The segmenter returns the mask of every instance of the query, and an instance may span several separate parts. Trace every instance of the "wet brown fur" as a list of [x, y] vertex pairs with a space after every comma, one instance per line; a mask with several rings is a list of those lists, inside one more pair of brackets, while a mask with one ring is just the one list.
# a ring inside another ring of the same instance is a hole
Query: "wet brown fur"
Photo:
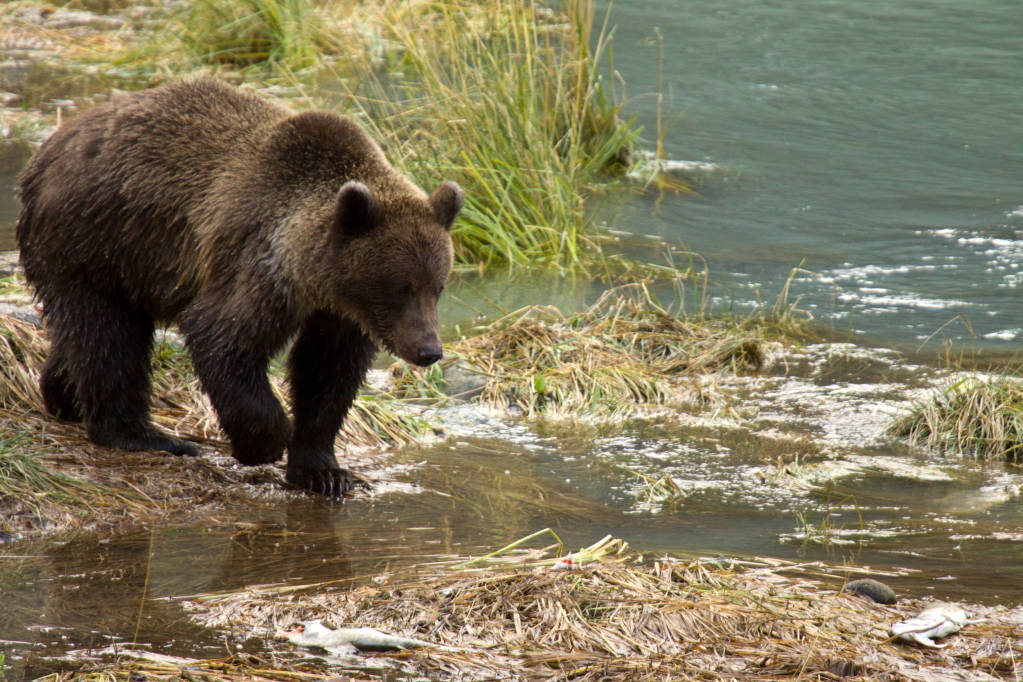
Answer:
[[[447, 182], [429, 197], [389, 165], [380, 149], [354, 120], [323, 112], [296, 113], [260, 97], [211, 80], [195, 80], [119, 97], [64, 124], [44, 143], [23, 174], [19, 188], [23, 208], [16, 230], [26, 274], [42, 299], [52, 347], [40, 384], [49, 411], [67, 419], [83, 419], [94, 442], [129, 449], [161, 449], [188, 455], [195, 447], [155, 432], [148, 415], [149, 358], [154, 324], [178, 322], [198, 374], [240, 461], [248, 465], [276, 460], [289, 448], [288, 477], [294, 484], [336, 492], [348, 479], [333, 455], [333, 439], [380, 344], [413, 363], [428, 364], [440, 357], [436, 303], [451, 266], [450, 226], [461, 204], [461, 190]], [[289, 360], [294, 428], [271, 391], [265, 375], [268, 359], [298, 334]]]

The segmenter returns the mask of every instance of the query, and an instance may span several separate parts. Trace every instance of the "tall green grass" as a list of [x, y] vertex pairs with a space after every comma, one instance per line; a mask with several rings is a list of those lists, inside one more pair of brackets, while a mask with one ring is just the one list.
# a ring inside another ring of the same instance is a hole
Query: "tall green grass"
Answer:
[[467, 200], [454, 233], [458, 262], [464, 266], [528, 266], [592, 276], [627, 271], [631, 265], [609, 247], [616, 240], [597, 225], [587, 200], [606, 191], [620, 178], [640, 131], [632, 120], [625, 120], [616, 90], [608, 16], [596, 17], [594, 0], [566, 0], [561, 10], [551, 10], [536, 0], [475, 3], [462, 0], [334, 2], [315, 0], [198, 0], [193, 3], [170, 4], [150, 38], [127, 46], [118, 54], [103, 52], [103, 61], [120, 73], [135, 73], [149, 81], [200, 70], [261, 83], [286, 82], [318, 105], [357, 115], [387, 147], [391, 159], [426, 189], [452, 178], [464, 187]]
[[318, 63], [324, 50], [329, 49], [330, 43], [326, 36], [322, 15], [313, 11], [308, 0], [199, 0], [195, 2], [186, 3], [171, 15], [177, 36], [189, 52], [206, 63], [244, 66], [258, 64], [279, 65], [292, 70], [307, 68]]
[[371, 62], [350, 64], [351, 75], [339, 74], [339, 81], [348, 85], [349, 105], [386, 140], [395, 160], [424, 186], [431, 187], [450, 177], [466, 189], [466, 203], [455, 230], [457, 261], [481, 267], [497, 264], [544, 267], [599, 275], [609, 270], [608, 235], [598, 228], [586, 206], [587, 198], [601, 192], [637, 140], [639, 128], [621, 118], [620, 104], [602, 77], [597, 63], [609, 52], [610, 31], [605, 20], [594, 36], [594, 3], [590, 0], [567, 1], [564, 15], [550, 12], [530, 0], [478, 4], [435, 2], [433, 14], [416, 22], [391, 21], [386, 28], [402, 55], [389, 74], [381, 75]]

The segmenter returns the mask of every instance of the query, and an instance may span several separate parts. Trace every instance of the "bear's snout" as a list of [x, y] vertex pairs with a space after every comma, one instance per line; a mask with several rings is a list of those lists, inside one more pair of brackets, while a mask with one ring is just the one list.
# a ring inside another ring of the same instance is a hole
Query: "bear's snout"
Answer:
[[441, 346], [439, 345], [424, 345], [419, 347], [417, 353], [416, 364], [425, 367], [430, 365], [442, 359], [443, 355]]

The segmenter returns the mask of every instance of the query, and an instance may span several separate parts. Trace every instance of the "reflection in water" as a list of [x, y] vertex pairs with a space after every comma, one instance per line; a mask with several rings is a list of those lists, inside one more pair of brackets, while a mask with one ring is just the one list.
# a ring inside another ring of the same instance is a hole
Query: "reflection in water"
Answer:
[[160, 653], [196, 657], [221, 655], [237, 646], [262, 648], [262, 641], [235, 642], [228, 633], [207, 633], [193, 625], [172, 598], [210, 592], [237, 590], [249, 585], [283, 582], [301, 584], [328, 581], [341, 590], [368, 577], [418, 564], [489, 552], [541, 526], [594, 521], [593, 533], [600, 533], [614, 513], [601, 505], [574, 494], [569, 487], [548, 480], [539, 472], [540, 462], [496, 441], [464, 441], [456, 446], [440, 445], [432, 451], [409, 451], [402, 455], [423, 465], [411, 468], [419, 493], [380, 493], [339, 504], [297, 494], [278, 508], [254, 509], [250, 519], [212, 518], [204, 525], [158, 527], [114, 536], [84, 533], [66, 541], [22, 543], [0, 562], [0, 589], [6, 609], [0, 613], [0, 640], [7, 640], [16, 654], [7, 658], [15, 676], [33, 677], [69, 667], [58, 658], [64, 652], [77, 651], [76, 659], [106, 646], [126, 647], [134, 643]]

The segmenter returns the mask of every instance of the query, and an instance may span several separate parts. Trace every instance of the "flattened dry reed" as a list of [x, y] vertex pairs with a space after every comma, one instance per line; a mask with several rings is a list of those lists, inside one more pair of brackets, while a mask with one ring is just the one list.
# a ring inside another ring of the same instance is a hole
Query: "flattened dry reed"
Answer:
[[[192, 370], [187, 352], [167, 340], [158, 345], [153, 355], [153, 399], [152, 414], [154, 422], [182, 437], [209, 444], [226, 451], [228, 443], [219, 429], [215, 413]], [[21, 417], [41, 419], [44, 409], [38, 389], [38, 377], [46, 356], [47, 344], [45, 332], [32, 324], [0, 314], [0, 410], [19, 413]], [[401, 413], [387, 400], [376, 399], [370, 396], [357, 400], [340, 436], [341, 446], [370, 447], [415, 442], [429, 427], [425, 422]], [[271, 382], [278, 397], [287, 402], [286, 382], [281, 376], [271, 373]]]
[[[209, 444], [226, 453], [229, 449], [229, 443], [219, 428], [216, 414], [192, 369], [188, 354], [181, 346], [165, 343], [157, 347], [153, 357], [154, 403], [152, 412], [154, 422], [182, 437]], [[423, 420], [403, 413], [395, 407], [395, 401], [365, 395], [357, 398], [338, 437], [337, 447], [372, 448], [413, 443], [430, 430], [430, 426]], [[287, 383], [282, 373], [272, 368], [269, 376], [271, 385], [277, 397], [285, 406], [289, 403]]]
[[80, 479], [55, 470], [26, 432], [26, 426], [43, 407], [37, 388], [38, 374], [44, 359], [43, 345], [40, 341], [38, 328], [29, 323], [0, 315], [0, 529], [11, 529], [45, 516], [52, 528], [65, 527], [74, 523], [76, 518], [85, 513], [93, 514], [102, 509], [114, 510], [115, 515], [125, 510], [139, 510], [149, 502], [143, 494], [129, 488], [116, 488]]
[[[552, 306], [532, 306], [515, 311], [489, 325], [481, 334], [450, 344], [448, 365], [459, 361], [486, 380], [479, 400], [504, 410], [512, 405], [527, 415], [559, 418], [589, 415], [614, 420], [668, 408], [677, 409], [714, 402], [719, 396], [712, 379], [715, 372], [756, 370], [764, 363], [767, 344], [762, 333], [729, 320], [689, 320], [662, 307], [644, 284], [636, 283], [609, 289], [590, 307], [577, 315], [565, 315]], [[396, 374], [418, 377], [412, 384], [418, 396], [423, 394], [424, 374], [414, 368], [404, 368]]]
[[1006, 608], [987, 608], [985, 623], [968, 626], [940, 653], [889, 642], [888, 625], [919, 610], [920, 601], [907, 601], [896, 607], [882, 606], [860, 597], [822, 588], [815, 580], [785, 576], [782, 572], [806, 567], [775, 561], [740, 561], [724, 567], [720, 562], [660, 560], [651, 564], [636, 563], [632, 554], [613, 553], [573, 571], [551, 570], [552, 560], [539, 561], [530, 553], [527, 564], [466, 573], [439, 571], [406, 580], [381, 575], [382, 586], [361, 586], [346, 592], [325, 592], [322, 585], [256, 588], [242, 593], [195, 598], [190, 603], [194, 618], [207, 626], [229, 629], [237, 635], [267, 638], [270, 645], [273, 632], [296, 621], [318, 618], [333, 627], [369, 626], [400, 636], [417, 637], [459, 651], [423, 650], [391, 654], [393, 664], [409, 676], [465, 678], [594, 680], [735, 679], [954, 679], [942, 676], [973, 671], [1010, 679], [1022, 672], [1023, 637]]
[[33, 410], [40, 411], [44, 408], [38, 390], [38, 374], [45, 356], [45, 344], [41, 338], [40, 330], [32, 324], [0, 314], [0, 409], [11, 410]]

